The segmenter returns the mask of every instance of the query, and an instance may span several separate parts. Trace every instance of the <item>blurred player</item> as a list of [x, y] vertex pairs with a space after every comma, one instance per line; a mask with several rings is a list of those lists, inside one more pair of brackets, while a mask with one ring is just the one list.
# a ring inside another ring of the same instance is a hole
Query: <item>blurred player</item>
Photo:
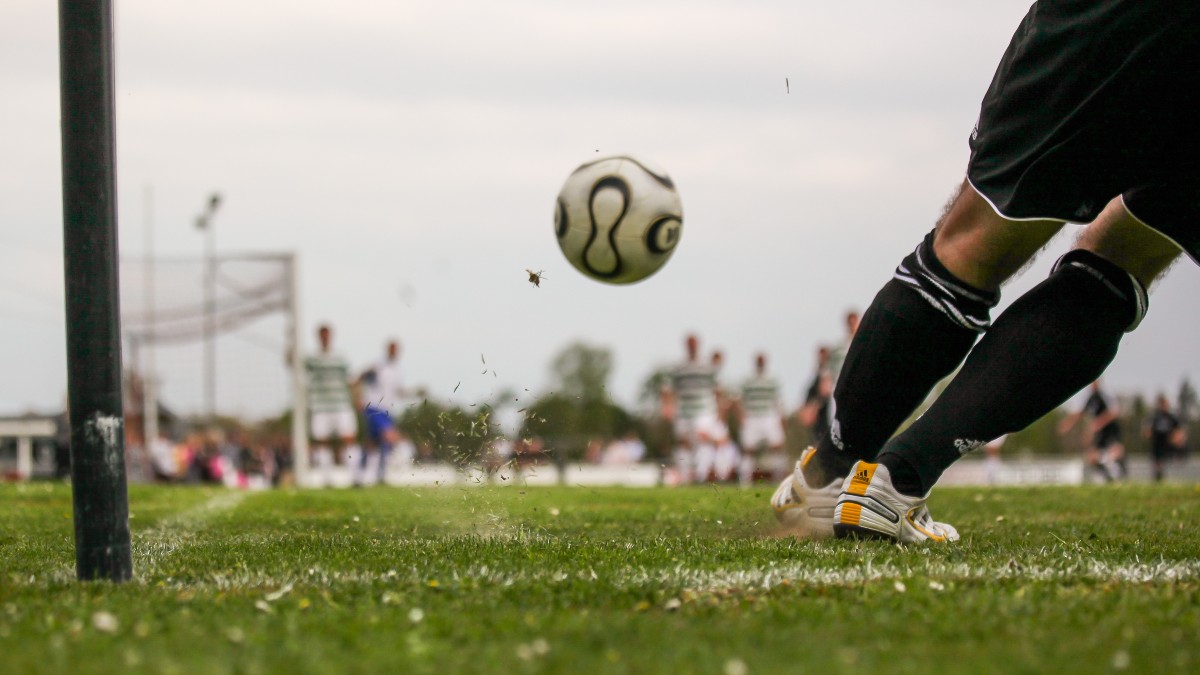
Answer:
[[364, 482], [384, 481], [389, 459], [395, 447], [406, 439], [395, 423], [391, 411], [406, 396], [399, 364], [400, 346], [398, 341], [392, 340], [387, 343], [384, 357], [361, 375], [360, 380], [362, 391], [362, 406], [370, 440], [376, 452], [364, 453], [362, 465]]
[[[835, 386], [833, 429], [794, 479], [792, 502], [804, 504], [811, 489], [840, 488], [829, 529], [838, 535], [873, 537], [902, 542], [958, 540], [956, 529], [931, 519], [926, 498], [948, 466], [992, 439], [1027, 427], [1099, 377], [1116, 355], [1122, 335], [1137, 328], [1147, 309], [1147, 288], [1185, 251], [1200, 260], [1200, 131], [1195, 124], [1200, 88], [1200, 2], [1038, 0], [1018, 27], [983, 100], [979, 119], [969, 139], [971, 154], [964, 182], [936, 226], [900, 264], [868, 308]], [[1058, 260], [1048, 278], [1018, 298], [992, 324], [990, 311], [998, 304], [1001, 285], [1019, 272], [1067, 222], [1088, 223], [1072, 250]], [[933, 387], [962, 364], [957, 374], [930, 408], [904, 431], [892, 436]]]
[[814, 375], [804, 395], [804, 402], [797, 412], [797, 418], [801, 425], [809, 430], [809, 436], [814, 444], [828, 434], [830, 413], [829, 404], [833, 387], [832, 377], [829, 371], [829, 363], [831, 352], [829, 347], [822, 345], [818, 347], [817, 364]]
[[1060, 422], [1058, 429], [1060, 434], [1066, 434], [1085, 416], [1091, 416], [1091, 436], [1085, 451], [1085, 468], [1097, 471], [1106, 483], [1126, 477], [1125, 450], [1121, 438], [1121, 429], [1118, 417], [1119, 411], [1116, 400], [1103, 391], [1098, 380], [1091, 384], [1091, 392], [1080, 410], [1069, 415]]
[[832, 383], [835, 384], [842, 369], [851, 344], [859, 328], [861, 320], [858, 311], [850, 310], [844, 315], [844, 323], [846, 334], [843, 340], [829, 352], [827, 369]]
[[1168, 461], [1176, 457], [1180, 453], [1182, 425], [1178, 416], [1171, 412], [1169, 401], [1165, 395], [1159, 394], [1156, 400], [1155, 410], [1147, 422], [1143, 434], [1151, 440], [1151, 452], [1153, 464], [1153, 474], [1155, 482], [1161, 482], [1165, 476], [1165, 466]]
[[686, 360], [671, 373], [669, 389], [664, 393], [662, 410], [664, 417], [672, 420], [677, 444], [675, 460], [681, 484], [705, 480], [707, 475], [697, 475], [697, 456], [711, 466], [710, 460], [705, 459], [713, 456], [716, 431], [718, 409], [715, 391], [716, 385], [715, 374], [711, 366], [700, 361], [698, 337], [689, 334], [685, 340]]
[[310, 416], [310, 437], [313, 442], [314, 467], [328, 473], [335, 463], [346, 463], [353, 466], [361, 451], [357, 444], [357, 421], [346, 361], [332, 351], [332, 328], [327, 325], [320, 325], [317, 334], [320, 352], [305, 359], [308, 405]]
[[740, 483], [748, 486], [752, 481], [757, 467], [761, 466], [770, 473], [772, 479], [778, 480], [787, 467], [783, 453], [785, 438], [782, 420], [784, 412], [779, 396], [779, 387], [777, 381], [766, 373], [767, 360], [765, 354], [760, 353], [755, 356], [755, 373], [743, 384], [741, 394], [741, 436], [743, 456], [739, 472]]

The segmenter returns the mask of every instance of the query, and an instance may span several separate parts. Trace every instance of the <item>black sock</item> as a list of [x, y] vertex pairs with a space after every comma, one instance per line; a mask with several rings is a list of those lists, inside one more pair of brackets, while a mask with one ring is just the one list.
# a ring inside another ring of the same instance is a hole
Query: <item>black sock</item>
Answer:
[[930, 490], [945, 469], [961, 456], [1002, 435], [1021, 430], [1061, 404], [1086, 385], [1096, 380], [1115, 356], [1120, 339], [1127, 328], [1137, 325], [1145, 309], [1145, 292], [1139, 283], [1117, 266], [1089, 252], [1077, 250], [1063, 256], [1048, 279], [1026, 293], [1004, 312], [968, 357], [962, 369], [931, 408], [909, 428], [887, 443], [878, 460], [893, 471], [902, 471], [905, 462], [919, 473], [920, 486], [896, 487], [909, 496], [921, 496]]
[[845, 476], [856, 460], [873, 460], [886, 441], [923, 401], [934, 385], [957, 367], [988, 323], [988, 313], [998, 300], [998, 294], [972, 288], [952, 276], [933, 255], [933, 231], [915, 251], [903, 260], [894, 277], [882, 288], [864, 314], [858, 330], [851, 343], [833, 395], [834, 418], [832, 431], [818, 443], [815, 457], [804, 469], [805, 480], [818, 487]]
[[924, 488], [920, 473], [915, 466], [902, 456], [895, 454], [889, 454], [879, 457], [879, 462], [888, 467], [893, 486], [902, 494], [910, 496], [923, 496], [929, 491]]

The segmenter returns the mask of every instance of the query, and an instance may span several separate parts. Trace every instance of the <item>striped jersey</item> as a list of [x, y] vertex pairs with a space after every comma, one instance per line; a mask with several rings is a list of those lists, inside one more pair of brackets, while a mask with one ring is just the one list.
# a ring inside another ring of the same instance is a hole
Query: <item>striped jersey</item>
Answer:
[[305, 359], [305, 366], [307, 374], [308, 404], [311, 412], [334, 412], [353, 408], [351, 394], [348, 383], [349, 377], [347, 364], [341, 357], [331, 354], [316, 354]]
[[715, 371], [708, 365], [697, 363], [686, 363], [675, 370], [671, 377], [672, 385], [677, 401], [678, 417], [684, 419], [696, 419], [706, 415], [716, 416], [718, 410], [715, 390], [716, 384]]
[[832, 383], [836, 384], [839, 377], [848, 353], [850, 342], [846, 341], [831, 349], [828, 362], [826, 368]]
[[746, 416], [769, 416], [778, 414], [778, 385], [775, 379], [768, 376], [753, 376], [744, 383], [742, 389], [742, 406]]

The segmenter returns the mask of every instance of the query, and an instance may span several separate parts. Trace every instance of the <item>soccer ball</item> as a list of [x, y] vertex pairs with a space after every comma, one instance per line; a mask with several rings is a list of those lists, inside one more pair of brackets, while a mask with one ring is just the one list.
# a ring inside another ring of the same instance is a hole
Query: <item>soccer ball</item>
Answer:
[[591, 278], [613, 284], [625, 284], [637, 282], [655, 273], [671, 256], [679, 240], [682, 228], [682, 206], [673, 183], [666, 173], [632, 157], [616, 156], [585, 163], [576, 169], [566, 180], [558, 196], [554, 220], [556, 235], [562, 252], [574, 267]]

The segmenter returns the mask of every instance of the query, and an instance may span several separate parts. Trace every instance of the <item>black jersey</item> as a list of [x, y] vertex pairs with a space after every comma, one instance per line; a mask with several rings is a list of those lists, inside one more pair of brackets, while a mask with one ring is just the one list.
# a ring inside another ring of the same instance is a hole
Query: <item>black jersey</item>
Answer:
[[1108, 396], [1102, 392], [1098, 391], [1093, 391], [1085, 403], [1083, 409], [1084, 413], [1093, 417], [1097, 418], [1109, 411], [1109, 409], [1113, 407]]
[[1171, 412], [1160, 409], [1156, 409], [1151, 418], [1149, 425], [1152, 451], [1156, 456], [1167, 453], [1172, 447], [1172, 436], [1181, 424], [1179, 418]]

